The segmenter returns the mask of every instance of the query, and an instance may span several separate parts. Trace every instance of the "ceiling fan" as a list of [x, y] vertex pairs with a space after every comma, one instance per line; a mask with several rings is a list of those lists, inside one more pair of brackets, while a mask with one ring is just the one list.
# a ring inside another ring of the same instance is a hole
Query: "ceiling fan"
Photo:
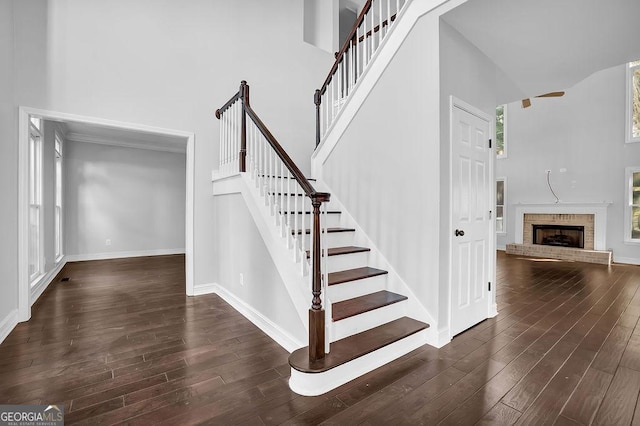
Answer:
[[[534, 97], [538, 98], [555, 97], [560, 97], [564, 95], [566, 93], [563, 91], [558, 91], [556, 92], [551, 92], [544, 94], [536, 96]], [[531, 102], [530, 98], [527, 98], [522, 100], [522, 108], [527, 108], [531, 106]]]

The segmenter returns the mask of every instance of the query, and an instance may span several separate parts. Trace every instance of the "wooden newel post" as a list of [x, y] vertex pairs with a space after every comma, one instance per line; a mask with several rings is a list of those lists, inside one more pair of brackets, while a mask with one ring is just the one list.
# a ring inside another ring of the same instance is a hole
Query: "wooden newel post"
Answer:
[[309, 313], [309, 358], [312, 362], [324, 358], [325, 354], [325, 312], [322, 306], [321, 294], [322, 290], [321, 251], [320, 236], [321, 238], [320, 208], [322, 203], [329, 200], [331, 194], [325, 193], [316, 193], [312, 195], [313, 217], [313, 232], [312, 284], [312, 304]]
[[248, 104], [249, 87], [244, 79], [241, 83], [239, 91], [240, 97], [242, 103], [241, 126], [241, 143], [239, 155], [239, 172], [246, 172], [246, 115], [245, 104]]
[[315, 91], [314, 98], [314, 103], [316, 107], [316, 147], [319, 145], [321, 136], [320, 135], [320, 116], [321, 96], [321, 92], [319, 89]]

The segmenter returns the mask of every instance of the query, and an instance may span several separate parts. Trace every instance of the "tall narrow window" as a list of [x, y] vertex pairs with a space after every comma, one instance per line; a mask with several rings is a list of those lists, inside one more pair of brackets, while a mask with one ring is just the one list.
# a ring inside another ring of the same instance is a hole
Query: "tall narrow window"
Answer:
[[63, 156], [62, 151], [62, 140], [56, 131], [55, 138], [54, 160], [55, 162], [54, 166], [55, 172], [55, 211], [54, 215], [55, 237], [55, 255], [56, 263], [60, 261], [63, 255], [62, 226], [62, 160]]
[[496, 121], [495, 125], [496, 133], [496, 154], [497, 158], [506, 158], [507, 156], [506, 124], [506, 120], [507, 110], [506, 105], [501, 105], [496, 108]]
[[630, 167], [626, 169], [627, 198], [625, 208], [625, 240], [628, 242], [640, 243], [640, 167]]
[[640, 142], [640, 60], [629, 63], [627, 69], [627, 107], [626, 122], [627, 126], [626, 133], [626, 138], [628, 143], [636, 142]]
[[496, 181], [496, 233], [506, 233], [505, 210], [506, 181], [506, 178], [498, 178]]
[[32, 283], [39, 278], [43, 271], [44, 261], [43, 254], [42, 219], [42, 119], [35, 117], [31, 117], [29, 127], [29, 245], [29, 278]]

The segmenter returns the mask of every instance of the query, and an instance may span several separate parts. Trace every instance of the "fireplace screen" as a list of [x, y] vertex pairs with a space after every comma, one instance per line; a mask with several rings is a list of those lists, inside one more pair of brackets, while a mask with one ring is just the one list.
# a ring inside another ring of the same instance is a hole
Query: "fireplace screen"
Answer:
[[533, 224], [533, 244], [556, 246], [580, 248], [584, 248], [584, 226], [549, 225], [537, 225]]

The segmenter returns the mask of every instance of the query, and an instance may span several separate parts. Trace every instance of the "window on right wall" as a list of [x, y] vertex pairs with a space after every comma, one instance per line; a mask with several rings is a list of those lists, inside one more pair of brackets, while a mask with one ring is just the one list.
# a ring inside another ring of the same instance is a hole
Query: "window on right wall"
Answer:
[[495, 149], [497, 158], [507, 158], [507, 150], [506, 127], [506, 113], [507, 115], [506, 105], [499, 105], [496, 109], [496, 120], [495, 124], [496, 142], [496, 147]]
[[626, 181], [627, 185], [625, 209], [625, 242], [640, 243], [640, 167], [628, 167], [626, 170]]
[[627, 69], [627, 89], [626, 134], [626, 142], [629, 143], [640, 142], [640, 60], [629, 63]]
[[506, 178], [496, 178], [496, 210], [495, 225], [496, 233], [501, 234], [506, 233], [505, 208], [506, 182]]

